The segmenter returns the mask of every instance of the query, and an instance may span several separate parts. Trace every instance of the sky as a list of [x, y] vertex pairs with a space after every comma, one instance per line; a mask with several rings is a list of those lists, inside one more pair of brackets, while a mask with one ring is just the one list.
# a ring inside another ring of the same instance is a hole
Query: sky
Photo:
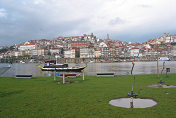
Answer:
[[165, 33], [176, 34], [176, 0], [0, 0], [0, 46], [8, 46], [21, 43], [30, 40], [48, 39], [52, 39], [61, 36], [65, 37], [70, 36], [79, 36], [85, 34], [89, 34], [93, 33], [97, 38], [106, 39], [107, 34], [109, 34], [111, 40], [118, 40], [130, 42], [144, 42], [148, 40], [162, 36], [164, 32]]

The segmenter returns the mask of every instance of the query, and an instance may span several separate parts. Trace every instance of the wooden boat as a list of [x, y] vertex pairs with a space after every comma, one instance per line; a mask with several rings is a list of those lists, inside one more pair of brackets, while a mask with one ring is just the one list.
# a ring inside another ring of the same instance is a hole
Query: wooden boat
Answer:
[[56, 64], [56, 61], [54, 60], [47, 60], [46, 62], [45, 60], [45, 64], [44, 67], [40, 66], [37, 66], [43, 71], [51, 71], [66, 72], [81, 72], [85, 67], [86, 69], [86, 66], [80, 67], [68, 67], [68, 64]]
[[85, 70], [86, 66], [80, 67], [70, 67], [64, 68], [50, 67], [45, 67], [37, 66], [43, 71], [52, 71], [65, 72], [81, 72], [84, 68]]
[[56, 60], [46, 60], [45, 63], [44, 68], [67, 68], [68, 66], [68, 64], [58, 64], [57, 65]]

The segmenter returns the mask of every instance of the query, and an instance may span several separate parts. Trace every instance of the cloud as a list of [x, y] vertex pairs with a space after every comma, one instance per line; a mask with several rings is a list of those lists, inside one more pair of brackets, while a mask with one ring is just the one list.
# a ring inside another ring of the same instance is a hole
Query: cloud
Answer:
[[139, 7], [146, 8], [151, 8], [152, 6], [144, 4], [140, 4], [142, 5], [139, 5]]
[[7, 15], [7, 13], [5, 9], [1, 8], [0, 9], [0, 17], [6, 17]]
[[116, 25], [125, 23], [125, 21], [118, 17], [117, 17], [114, 19], [110, 20], [109, 24], [112, 25]]
[[34, 0], [34, 4], [44, 4], [46, 2], [43, 0]]
[[[113, 39], [131, 40], [140, 41], [140, 42], [148, 40], [147, 37], [153, 37], [154, 33], [159, 34], [162, 32], [171, 32], [176, 30], [176, 21], [175, 23], [176, 15], [175, 13], [176, 9], [176, 0], [151, 0], [153, 1], [145, 0], [88, 0], [47, 0], [20, 0], [16, 1], [12, 0], [1, 0], [0, 3], [1, 7], [0, 8], [0, 41], [7, 40], [10, 44], [19, 43], [24, 41], [43, 38], [47, 38], [51, 39], [58, 36], [66, 36], [88, 34], [93, 32], [98, 37], [105, 38], [108, 32]], [[0, 45], [7, 45], [5, 42]], [[130, 34], [129, 36], [125, 34]], [[139, 38], [144, 37], [146, 38]]]

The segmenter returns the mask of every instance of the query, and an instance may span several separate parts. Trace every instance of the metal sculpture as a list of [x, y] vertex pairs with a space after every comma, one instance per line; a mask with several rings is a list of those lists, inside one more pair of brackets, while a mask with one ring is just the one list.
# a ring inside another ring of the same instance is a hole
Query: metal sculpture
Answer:
[[135, 75], [133, 73], [133, 69], [135, 64], [133, 60], [132, 64], [131, 75], [133, 76], [133, 80], [131, 92], [127, 94], [129, 95], [128, 96], [132, 97], [130, 99], [130, 108], [134, 108], [133, 99], [133, 97], [137, 98], [135, 97], [138, 96], [135, 92], [134, 94], [134, 87], [135, 79]]
[[135, 64], [133, 60], [132, 64], [131, 75], [133, 76], [133, 80], [131, 92], [127, 94], [129, 95], [128, 96], [134, 97], [139, 96], [133, 92], [134, 90], [135, 77], [135, 75], [133, 73], [133, 69]]

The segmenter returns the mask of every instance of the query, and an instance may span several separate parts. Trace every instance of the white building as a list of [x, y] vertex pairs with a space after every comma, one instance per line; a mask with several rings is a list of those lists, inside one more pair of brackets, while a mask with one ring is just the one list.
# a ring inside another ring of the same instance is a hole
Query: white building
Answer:
[[171, 54], [172, 56], [176, 56], [176, 45], [172, 47], [174, 48], [171, 50]]
[[0, 56], [0, 58], [3, 58], [4, 57], [1, 53]]
[[130, 51], [130, 56], [139, 56], [139, 48], [132, 48]]
[[102, 42], [99, 44], [99, 47], [108, 47], [106, 43]]
[[95, 52], [93, 48], [83, 48], [81, 49], [80, 50], [80, 58], [92, 58], [96, 56], [94, 56], [94, 52]]
[[19, 51], [32, 50], [36, 49], [36, 45], [33, 43], [24, 43], [26, 44], [21, 44], [18, 48]]
[[80, 58], [88, 58], [89, 56], [89, 52], [88, 48], [83, 48], [81, 49], [80, 50]]
[[164, 33], [164, 36], [163, 37], [165, 41], [165, 43], [175, 43], [176, 41], [176, 34], [170, 34]]
[[15, 51], [14, 54], [14, 56], [19, 57], [17, 56], [21, 56], [21, 53], [19, 51]]
[[151, 48], [150, 44], [146, 44], [145, 47], [146, 48], [150, 49]]
[[98, 58], [101, 56], [101, 51], [95, 51], [94, 54], [95, 57]]
[[70, 50], [64, 51], [64, 58], [75, 58], [75, 49]]
[[36, 56], [38, 56], [38, 50], [31, 50], [31, 55]]
[[43, 56], [48, 54], [48, 50], [41, 48], [39, 49], [31, 50], [30, 53], [30, 55], [37, 56]]
[[59, 54], [60, 51], [59, 48], [54, 48], [50, 49], [50, 51], [51, 55], [55, 54]]

